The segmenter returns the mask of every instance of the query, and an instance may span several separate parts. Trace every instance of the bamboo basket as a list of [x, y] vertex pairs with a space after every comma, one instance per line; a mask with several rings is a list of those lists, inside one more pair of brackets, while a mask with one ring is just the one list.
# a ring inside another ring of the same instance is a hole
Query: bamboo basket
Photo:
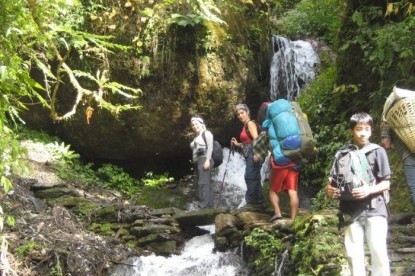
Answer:
[[407, 146], [412, 153], [415, 153], [415, 98], [403, 98], [394, 104], [387, 113], [386, 118], [388, 124], [405, 145]]

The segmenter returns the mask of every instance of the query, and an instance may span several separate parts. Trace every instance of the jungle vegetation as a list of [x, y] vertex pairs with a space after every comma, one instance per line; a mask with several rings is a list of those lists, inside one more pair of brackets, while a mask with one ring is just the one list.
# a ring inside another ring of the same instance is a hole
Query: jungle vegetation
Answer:
[[[354, 111], [363, 110], [372, 114], [379, 126], [383, 102], [395, 86], [415, 90], [415, 7], [410, 0], [385, 1], [331, 0], [251, 0], [229, 1], [197, 0], [127, 0], [123, 1], [101, 0], [88, 1], [80, 0], [1, 0], [0, 21], [0, 155], [0, 185], [6, 194], [12, 184], [9, 179], [10, 175], [23, 169], [19, 160], [26, 153], [19, 147], [17, 127], [24, 123], [19, 114], [30, 104], [41, 104], [49, 109], [51, 121], [70, 120], [80, 104], [90, 105], [93, 101], [99, 108], [108, 110], [115, 116], [126, 110], [142, 108], [140, 101], [141, 94], [140, 79], [152, 74], [152, 69], [157, 67], [161, 60], [172, 59], [172, 54], [167, 46], [173, 42], [166, 39], [165, 33], [193, 30], [196, 35], [192, 38], [207, 52], [225, 40], [229, 40], [227, 51], [237, 52], [243, 58], [256, 62], [267, 50], [265, 46], [270, 35], [277, 33], [292, 39], [312, 38], [324, 42], [336, 55], [335, 61], [329, 56], [323, 57], [318, 77], [302, 94], [299, 100], [308, 116], [318, 142], [319, 152], [318, 158], [304, 170], [306, 185], [318, 187], [324, 186], [329, 164], [328, 160], [348, 137], [345, 121]], [[133, 84], [124, 84], [111, 79], [111, 65], [108, 58], [125, 53], [139, 57], [140, 63], [134, 67], [138, 80]], [[229, 24], [224, 18], [230, 14], [246, 17], [246, 26], [235, 26], [232, 36], [219, 26]], [[408, 210], [409, 201], [400, 199], [400, 192], [404, 199], [405, 189], [397, 193], [391, 205], [396, 211]], [[76, 101], [68, 108], [62, 106], [56, 99], [60, 93], [76, 93]], [[391, 152], [391, 161], [395, 170], [394, 179], [402, 183], [402, 170], [399, 165], [399, 154]], [[0, 204], [0, 232], [5, 222], [12, 223], [13, 219], [2, 213]], [[324, 195], [318, 194], [315, 203], [316, 208], [325, 207]], [[108, 166], [106, 173], [121, 175], [117, 169]], [[93, 105], [85, 115], [87, 120], [94, 115]], [[134, 31], [128, 29], [130, 20], [136, 22]], [[122, 32], [135, 35], [122, 37]], [[250, 44], [245, 43], [249, 35]]]

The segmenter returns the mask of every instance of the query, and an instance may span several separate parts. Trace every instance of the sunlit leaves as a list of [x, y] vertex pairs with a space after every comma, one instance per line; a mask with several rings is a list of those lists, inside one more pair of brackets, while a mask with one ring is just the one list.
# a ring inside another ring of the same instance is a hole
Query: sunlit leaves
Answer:
[[353, 84], [349, 85], [342, 84], [334, 88], [333, 93], [335, 94], [350, 93], [355, 93], [359, 92], [359, 87]]
[[376, 6], [363, 6], [354, 12], [352, 18], [358, 27], [354, 38], [344, 43], [341, 50], [345, 50], [352, 44], [358, 45], [362, 51], [364, 59], [373, 73], [377, 74], [382, 78], [387, 79], [392, 71], [398, 70], [402, 80], [407, 80], [411, 78], [410, 73], [413, 59], [415, 52], [413, 45], [415, 45], [415, 38], [413, 34], [415, 27], [415, 19], [413, 13], [413, 4], [405, 0], [389, 3], [385, 7], [385, 11], [383, 14], [381, 7]]
[[169, 20], [169, 24], [177, 24], [177, 25], [182, 27], [191, 26], [193, 27], [203, 22], [203, 18], [199, 15], [195, 14], [188, 14], [184, 15], [178, 14], [172, 14], [170, 19]]
[[407, 16], [411, 15], [415, 10], [415, 5], [414, 7], [413, 3], [405, 1], [398, 1], [400, 2], [392, 3], [387, 3], [386, 7], [385, 16], [384, 14], [385, 17], [389, 16], [393, 14], [396, 15], [400, 12], [404, 13]]
[[393, 11], [393, 3], [388, 3], [387, 6], [386, 10], [385, 15], [386, 16], [390, 15]]
[[340, 18], [339, 14], [341, 14], [343, 1], [337, 0], [301, 0], [295, 6], [295, 8], [288, 11], [277, 21], [278, 32], [289, 37], [311, 37], [316, 36], [323, 39], [330, 44], [332, 44], [337, 34], [340, 23]]

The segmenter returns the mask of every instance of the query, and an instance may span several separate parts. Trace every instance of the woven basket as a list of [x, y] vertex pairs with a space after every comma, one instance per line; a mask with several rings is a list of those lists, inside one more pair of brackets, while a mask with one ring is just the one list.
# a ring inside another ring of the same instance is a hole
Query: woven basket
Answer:
[[396, 134], [404, 143], [409, 149], [413, 153], [415, 153], [415, 99], [411, 98], [403, 98], [393, 105], [387, 113], [386, 117], [388, 124]]

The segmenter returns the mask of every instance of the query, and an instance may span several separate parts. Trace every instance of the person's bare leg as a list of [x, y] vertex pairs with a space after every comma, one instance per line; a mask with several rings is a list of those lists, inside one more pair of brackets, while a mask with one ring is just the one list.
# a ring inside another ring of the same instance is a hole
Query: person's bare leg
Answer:
[[274, 214], [279, 217], [281, 217], [281, 211], [279, 205], [279, 198], [276, 192], [270, 191], [269, 194], [269, 198], [274, 210]]
[[299, 200], [297, 191], [293, 190], [289, 190], [288, 192], [290, 201], [290, 217], [293, 221], [294, 220], [297, 214], [299, 206]]

